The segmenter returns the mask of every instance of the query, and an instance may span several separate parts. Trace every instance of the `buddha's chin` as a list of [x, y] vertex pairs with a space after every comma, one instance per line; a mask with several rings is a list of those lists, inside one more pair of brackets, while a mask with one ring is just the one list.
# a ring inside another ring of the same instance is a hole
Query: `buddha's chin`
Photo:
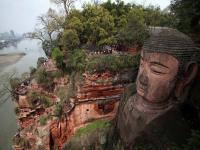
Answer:
[[149, 99], [151, 98], [147, 97], [145, 96], [148, 96], [143, 93], [144, 92], [137, 91], [136, 96], [138, 101], [142, 102], [143, 103], [149, 105], [153, 105], [151, 106], [156, 105], [165, 105], [169, 103], [169, 101], [167, 100], [162, 100], [154, 98]]
[[149, 97], [148, 93], [146, 92], [148, 91], [143, 88], [137, 87], [137, 94], [138, 98], [143, 100], [144, 101], [151, 103], [159, 103], [159, 100], [157, 98], [153, 97]]

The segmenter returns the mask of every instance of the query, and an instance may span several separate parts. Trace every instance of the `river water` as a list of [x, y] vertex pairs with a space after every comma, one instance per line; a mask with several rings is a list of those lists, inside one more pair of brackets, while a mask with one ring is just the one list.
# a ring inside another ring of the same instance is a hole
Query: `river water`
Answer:
[[[1, 76], [9, 72], [16, 72], [18, 76], [19, 75], [23, 73], [29, 71], [30, 66], [36, 67], [38, 57], [44, 57], [45, 55], [38, 41], [34, 40], [22, 40], [14, 46], [11, 46], [0, 50], [0, 54], [13, 53], [20, 53], [22, 52], [27, 54], [24, 56], [17, 62], [15, 64], [9, 65], [3, 68], [0, 68], [0, 76]], [[13, 102], [10, 97], [6, 102], [0, 105], [0, 150], [12, 150], [11, 140], [13, 136], [16, 132], [17, 128], [16, 120], [16, 116], [14, 110], [14, 102]], [[4, 78], [0, 78], [0, 83], [3, 83], [5, 79]], [[1, 96], [0, 98], [0, 102], [3, 100]]]

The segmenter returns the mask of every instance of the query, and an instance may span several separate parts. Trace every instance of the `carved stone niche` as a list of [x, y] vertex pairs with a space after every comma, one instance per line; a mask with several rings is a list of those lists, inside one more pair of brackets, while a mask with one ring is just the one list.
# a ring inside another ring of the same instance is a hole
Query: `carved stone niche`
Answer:
[[159, 149], [166, 150], [170, 144], [183, 144], [191, 133], [186, 123], [182, 118], [179, 107], [183, 103], [187, 100], [187, 96], [190, 86], [198, 71], [198, 67], [196, 57], [200, 52], [194, 45], [191, 39], [184, 34], [174, 29], [159, 27], [155, 27], [150, 29], [150, 38], [145, 42], [142, 50], [139, 70], [136, 82], [136, 87], [137, 93], [129, 99], [123, 107], [118, 110], [120, 110], [117, 124], [117, 128], [121, 140], [126, 149], [134, 149], [134, 146], [142, 140], [150, 142], [154, 147], [154, 149]]
[[103, 115], [109, 114], [109, 113], [113, 112], [113, 111], [115, 107], [115, 103], [117, 102], [114, 101], [110, 101], [112, 102], [97, 102], [94, 107], [94, 109], [97, 113], [98, 111], [98, 114]]

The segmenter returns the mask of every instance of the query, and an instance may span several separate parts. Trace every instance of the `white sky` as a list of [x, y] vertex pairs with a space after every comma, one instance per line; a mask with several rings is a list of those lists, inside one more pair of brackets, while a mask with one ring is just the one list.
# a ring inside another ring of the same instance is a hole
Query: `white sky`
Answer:
[[[54, 5], [49, 2], [51, 0], [0, 0], [0, 32], [4, 32], [12, 30], [11, 29], [18, 33], [22, 33], [32, 31], [37, 21], [37, 16], [43, 14], [47, 11], [49, 7], [54, 7]], [[134, 2], [138, 4], [142, 4], [146, 6], [150, 4], [154, 5], [159, 6], [163, 9], [167, 7], [170, 4], [170, 0], [123, 0], [126, 2]], [[80, 3], [84, 3], [79, 0], [78, 0], [76, 5], [80, 8]], [[84, 0], [87, 1], [93, 1], [91, 0]], [[105, 0], [100, 0], [103, 1], [107, 1]]]

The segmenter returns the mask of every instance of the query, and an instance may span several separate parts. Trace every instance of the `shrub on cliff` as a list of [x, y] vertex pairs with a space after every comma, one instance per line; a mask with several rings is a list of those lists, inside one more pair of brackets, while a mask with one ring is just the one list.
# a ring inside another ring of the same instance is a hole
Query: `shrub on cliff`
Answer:
[[16, 115], [17, 115], [21, 112], [20, 111], [19, 107], [15, 107], [15, 109], [14, 110]]
[[[24, 82], [24, 84], [27, 84], [27, 82], [25, 81], [29, 80], [30, 76], [31, 75], [27, 72], [24, 72], [23, 75], [22, 73], [20, 77], [17, 77], [15, 76], [16, 72], [14, 72], [10, 77], [9, 74], [6, 74], [4, 75], [8, 77], [7, 81], [9, 81], [10, 85], [12, 90], [14, 90], [20, 86], [20, 84]], [[8, 88], [8, 85], [4, 85], [4, 86]]]
[[13, 90], [17, 88], [19, 86], [21, 82], [20, 78], [16, 78], [18, 77], [14, 78], [11, 78], [10, 81], [10, 85]]
[[69, 97], [68, 94], [69, 96], [68, 91], [68, 87], [66, 86], [62, 87], [60, 87], [56, 88], [56, 92], [55, 90], [57, 96], [61, 99], [61, 101], [67, 100], [66, 99]]
[[44, 104], [42, 105], [46, 108], [51, 106], [52, 104], [51, 100], [47, 97], [35, 92], [29, 92], [27, 95], [28, 102], [31, 107], [34, 107], [38, 104]]
[[120, 54], [122, 55], [105, 55], [93, 57], [88, 59], [86, 70], [90, 71], [91, 72], [102, 72], [107, 71], [116, 72], [122, 70], [120, 69], [131, 68], [138, 68], [139, 62], [139, 55], [135, 55], [135, 56], [124, 54]]
[[57, 68], [61, 70], [60, 71], [64, 72], [66, 68], [65, 66], [64, 59], [64, 55], [59, 48], [55, 47], [57, 48], [53, 48], [52, 51], [51, 56], [56, 63]]
[[38, 145], [37, 150], [44, 150], [46, 148], [44, 146], [40, 145]]
[[54, 115], [58, 117], [59, 118], [61, 118], [62, 114], [62, 105], [63, 104], [59, 103], [55, 105]]
[[65, 62], [66, 66], [66, 70], [68, 73], [72, 73], [74, 71], [83, 71], [85, 69], [86, 61], [86, 56], [85, 52], [81, 49], [77, 49], [71, 52], [66, 53], [66, 58]]
[[39, 97], [38, 97], [37, 93], [33, 92], [29, 92], [27, 95], [27, 99], [30, 106], [31, 107], [35, 107], [35, 106], [38, 102], [39, 101]]
[[47, 116], [41, 116], [39, 119], [40, 125], [44, 126], [45, 124], [46, 126], [47, 120]]
[[62, 34], [60, 41], [65, 50], [70, 51], [75, 49], [79, 47], [80, 42], [77, 31], [72, 29], [66, 29]]
[[46, 58], [42, 57], [39, 57], [37, 61], [37, 68], [38, 68], [45, 62]]
[[76, 131], [75, 135], [69, 139], [67, 141], [63, 146], [63, 150], [81, 150], [83, 147], [87, 149], [96, 149], [96, 148], [98, 144], [98, 148], [102, 150], [109, 150], [105, 148], [106, 141], [109, 133], [112, 127], [111, 124], [111, 122], [107, 120], [96, 120], [98, 121], [94, 121], [88, 124], [84, 127], [80, 128]]
[[62, 52], [61, 51], [57, 49], [53, 49], [52, 56], [53, 58], [56, 62], [57, 67], [64, 73], [70, 74], [74, 71], [78, 71], [76, 72], [83, 71], [85, 69], [86, 63], [86, 56], [85, 52], [81, 49], [76, 49], [66, 50]]
[[45, 69], [42, 68], [38, 69], [38, 70], [36, 74], [36, 79], [38, 84], [44, 88], [49, 90], [53, 90], [54, 86], [54, 82], [53, 81], [54, 77], [55, 77], [53, 73], [47, 72]]
[[55, 47], [57, 48], [53, 48], [52, 51], [51, 56], [56, 62], [57, 58], [58, 58], [62, 55], [61, 50], [60, 52], [59, 48]]
[[14, 137], [13, 140], [14, 144], [15, 144], [21, 147], [22, 148], [26, 149], [30, 149], [31, 147], [31, 146], [28, 140], [22, 137]]
[[35, 74], [34, 73], [38, 70], [37, 69], [31, 66], [29, 69], [30, 70], [30, 74], [31, 76]]
[[46, 96], [42, 96], [41, 95], [40, 100], [44, 106], [46, 108], [51, 106], [52, 104], [52, 103], [49, 98], [46, 97]]

